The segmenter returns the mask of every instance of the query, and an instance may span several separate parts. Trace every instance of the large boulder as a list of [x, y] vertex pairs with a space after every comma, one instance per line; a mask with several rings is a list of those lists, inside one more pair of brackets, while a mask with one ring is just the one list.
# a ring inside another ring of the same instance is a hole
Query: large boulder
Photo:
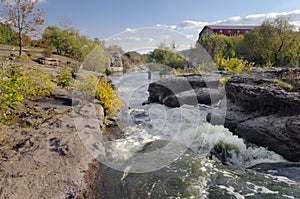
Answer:
[[194, 105], [199, 103], [202, 104], [209, 104], [217, 102], [224, 97], [224, 92], [218, 88], [220, 78], [216, 75], [189, 75], [185, 76], [181, 75], [183, 76], [172, 77], [155, 82], [150, 84], [148, 90], [149, 93], [148, 102], [153, 103], [158, 103], [163, 104], [170, 107], [178, 107], [184, 104]]
[[239, 136], [245, 139], [250, 142], [267, 148], [281, 155], [287, 159], [291, 161], [300, 161], [300, 115], [296, 116], [288, 116], [284, 117], [280, 116], [267, 116], [255, 118], [238, 124], [235, 133]]
[[207, 105], [211, 105], [212, 102], [215, 103], [222, 99], [224, 96], [224, 92], [222, 92], [222, 90], [206, 88], [201, 88], [193, 90], [185, 91], [175, 95], [171, 95], [163, 99], [163, 104], [169, 107], [179, 107], [184, 104], [192, 105], [203, 104]]

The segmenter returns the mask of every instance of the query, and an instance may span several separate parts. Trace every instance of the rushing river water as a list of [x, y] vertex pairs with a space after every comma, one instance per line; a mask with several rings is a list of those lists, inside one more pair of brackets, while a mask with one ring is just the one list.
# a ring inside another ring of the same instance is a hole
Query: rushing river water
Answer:
[[[264, 148], [246, 145], [243, 140], [234, 135], [227, 129], [221, 126], [213, 126], [208, 124], [205, 119], [210, 107], [200, 105], [196, 107], [185, 105], [179, 108], [170, 108], [157, 104], [141, 105], [148, 97], [148, 86], [150, 82], [158, 80], [160, 76], [157, 72], [153, 72], [149, 81], [147, 71], [135, 71], [112, 79], [119, 91], [119, 94], [126, 105], [119, 113], [118, 126], [124, 134], [106, 144], [110, 162], [116, 163], [112, 166], [107, 164], [103, 166], [98, 177], [96, 192], [99, 198], [154, 198], [195, 198], [226, 199], [235, 198], [239, 199], [250, 198], [262, 199], [266, 198], [300, 198], [300, 165], [286, 162], [282, 157]], [[221, 153], [216, 153], [216, 146], [222, 149]]]

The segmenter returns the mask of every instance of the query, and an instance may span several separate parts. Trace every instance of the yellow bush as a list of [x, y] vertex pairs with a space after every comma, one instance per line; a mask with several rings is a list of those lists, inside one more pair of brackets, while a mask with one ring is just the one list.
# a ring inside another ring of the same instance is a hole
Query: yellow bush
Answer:
[[249, 71], [251, 71], [254, 64], [253, 62], [249, 62], [246, 60], [235, 58], [226, 58], [228, 59], [223, 58], [219, 58], [218, 60], [217, 58], [217, 63], [220, 69], [223, 69], [229, 72], [229, 74], [234, 75], [240, 74]]
[[76, 82], [75, 85], [75, 90], [80, 93], [80, 95], [86, 98], [98, 99], [100, 103], [103, 107], [105, 112], [105, 116], [107, 117], [111, 117], [112, 116], [118, 111], [122, 104], [120, 99], [119, 97], [113, 89], [105, 77], [101, 77], [100, 82], [98, 79], [95, 75], [89, 74], [88, 74], [81, 80]]
[[57, 77], [57, 84], [60, 88], [64, 89], [69, 90], [72, 83], [72, 78], [70, 73], [67, 68], [62, 68], [58, 73], [56, 77]]
[[229, 80], [225, 78], [221, 78], [219, 81], [220, 84], [225, 86], [228, 81]]
[[30, 96], [39, 96], [41, 97], [49, 95], [52, 93], [55, 87], [55, 85], [51, 82], [51, 78], [48, 74], [47, 76], [42, 69], [40, 69], [36, 71], [34, 70], [30, 70], [26, 72], [25, 73], [24, 75], [27, 80], [25, 85], [26, 87], [26, 94]]
[[105, 111], [105, 115], [109, 117], [113, 116], [119, 109], [122, 106], [121, 101], [119, 97], [108, 82], [105, 77], [102, 77], [99, 82], [96, 88], [96, 97], [100, 102], [100, 103], [103, 107]]

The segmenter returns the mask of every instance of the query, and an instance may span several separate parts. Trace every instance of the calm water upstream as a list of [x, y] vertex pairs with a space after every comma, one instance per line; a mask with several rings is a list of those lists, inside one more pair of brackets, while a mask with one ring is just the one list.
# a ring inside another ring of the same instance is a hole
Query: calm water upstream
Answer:
[[[292, 164], [286, 161], [280, 156], [263, 148], [252, 146], [246, 146], [243, 140], [235, 136], [228, 130], [221, 126], [213, 126], [205, 121], [209, 107], [200, 105], [196, 107], [185, 105], [179, 108], [170, 108], [157, 104], [141, 105], [148, 97], [147, 89], [150, 82], [158, 80], [160, 76], [157, 72], [153, 72], [149, 81], [147, 71], [129, 72], [123, 76], [112, 78], [126, 107], [120, 110], [118, 124], [124, 135], [107, 143], [110, 159], [114, 166], [103, 166], [98, 177], [96, 193], [97, 191], [99, 198], [111, 198], [115, 199], [122, 198], [190, 198], [229, 199], [233, 198], [242, 199], [247, 198], [264, 199], [271, 198], [286, 199], [300, 198], [300, 164]], [[219, 144], [227, 149], [225, 155], [226, 165], [222, 164], [219, 157], [211, 152], [214, 146]]]

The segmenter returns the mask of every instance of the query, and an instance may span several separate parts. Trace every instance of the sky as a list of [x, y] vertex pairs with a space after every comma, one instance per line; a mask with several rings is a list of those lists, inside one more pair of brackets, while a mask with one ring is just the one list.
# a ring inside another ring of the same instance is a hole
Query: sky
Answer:
[[[122, 44], [122, 37], [125, 37], [127, 44], [130, 39], [137, 41], [159, 42], [167, 40], [166, 32], [161, 39], [149, 37], [150, 34], [160, 32], [162, 28], [182, 34], [193, 42], [197, 40], [199, 33], [204, 25], [220, 23], [223, 24], [245, 24], [258, 25], [267, 18], [273, 18], [279, 15], [284, 15], [290, 18], [295, 25], [300, 26], [300, 0], [206, 0], [199, 0], [110, 0], [41, 0], [40, 6], [45, 9], [45, 17], [46, 21], [45, 26], [52, 25], [57, 25], [63, 27], [71, 24], [80, 30], [80, 34], [84, 34], [92, 38], [96, 38], [112, 40]], [[133, 29], [140, 29], [147, 27], [157, 28], [160, 30], [148, 29], [150, 31], [144, 39], [139, 39], [145, 32], [137, 34]], [[138, 35], [129, 35], [123, 32], [134, 33]]]

